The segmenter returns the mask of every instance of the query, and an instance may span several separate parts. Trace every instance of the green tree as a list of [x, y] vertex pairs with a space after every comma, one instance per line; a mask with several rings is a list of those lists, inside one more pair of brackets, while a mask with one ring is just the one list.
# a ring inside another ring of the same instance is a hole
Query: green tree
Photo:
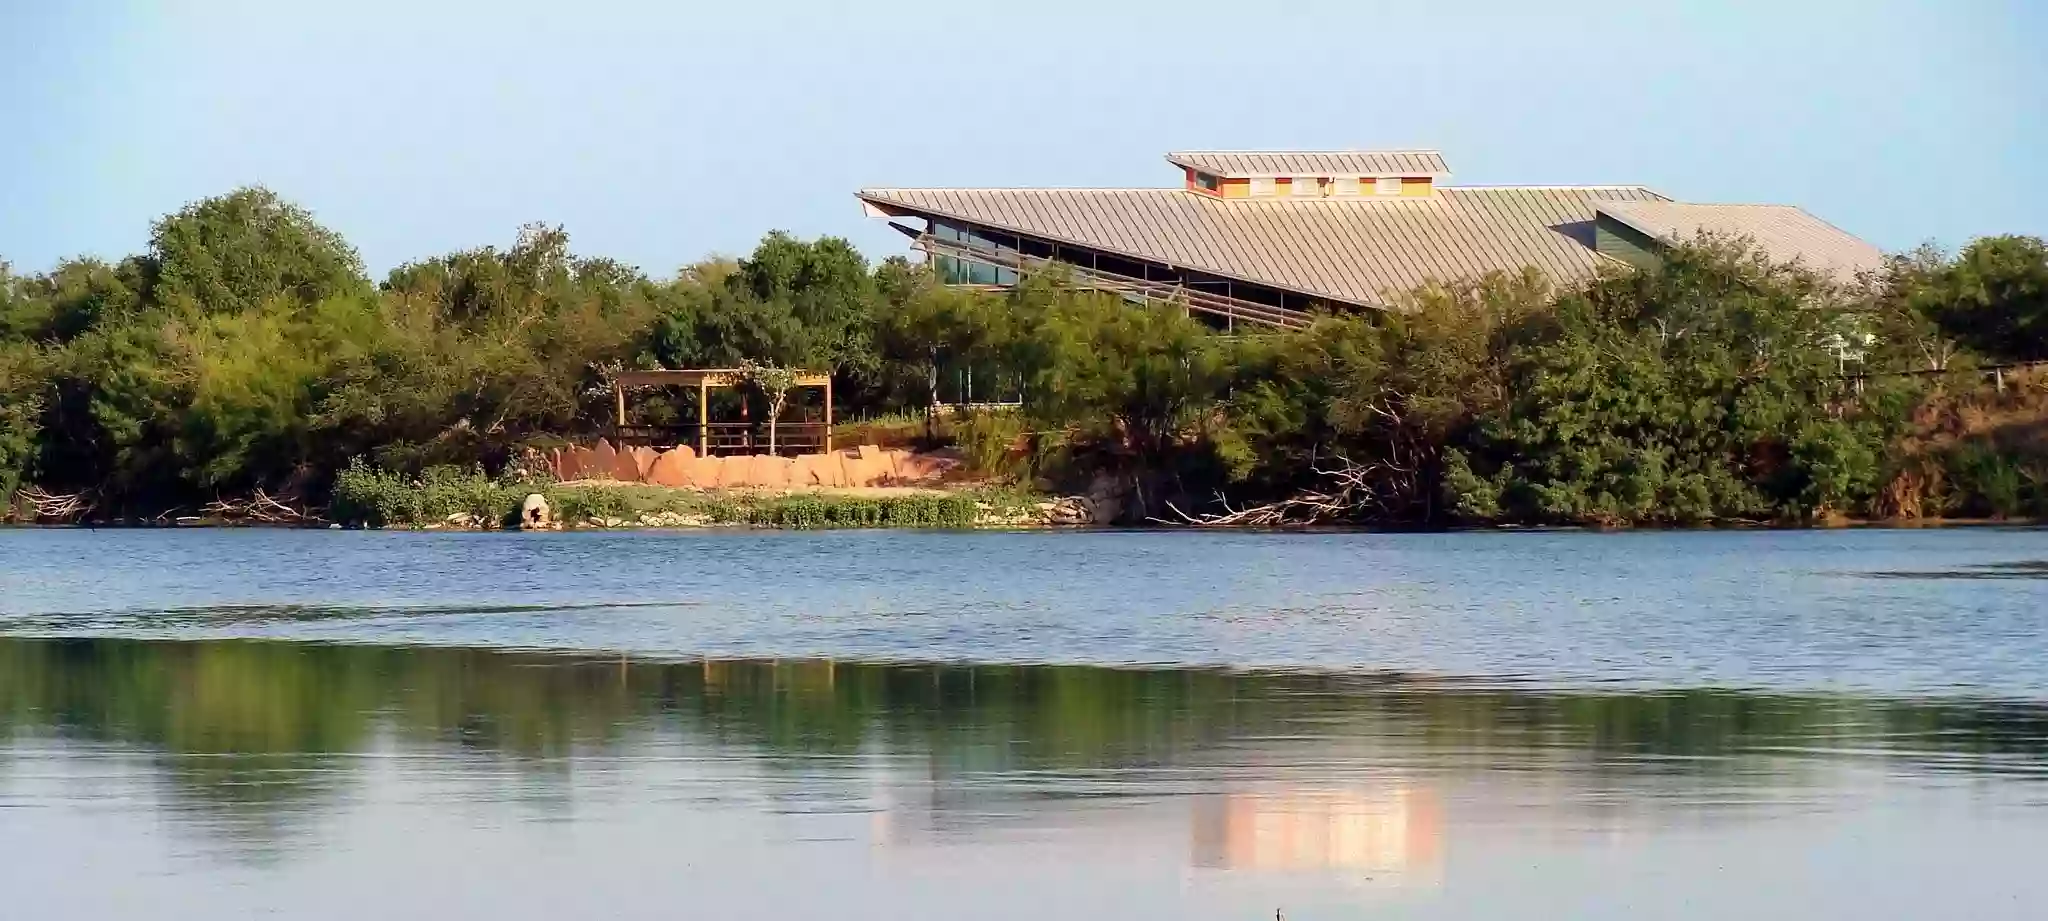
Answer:
[[1975, 350], [1996, 359], [2029, 361], [2048, 359], [2048, 244], [2036, 237], [2004, 236], [1980, 239], [1967, 246], [1946, 269], [1935, 273], [1914, 292], [1944, 330]]
[[1798, 515], [1853, 498], [1875, 484], [1882, 447], [1868, 443], [1872, 427], [1822, 425], [1836, 413], [1858, 413], [1826, 344], [1850, 307], [1825, 279], [1795, 266], [1778, 264], [1740, 243], [1712, 240], [1673, 248], [1661, 270], [1610, 276], [1560, 298], [1555, 307], [1520, 324], [1507, 356], [1507, 402], [1487, 418], [1454, 481], [1474, 495], [1452, 497], [1452, 503], [1475, 509], [1495, 508], [1518, 520], [1612, 524], [1667, 524]]
[[0, 518], [5, 516], [5, 508], [35, 456], [40, 430], [41, 417], [46, 399], [47, 377], [44, 354], [37, 346], [0, 339]]
[[185, 312], [229, 313], [250, 310], [271, 302], [285, 306], [306, 306], [330, 297], [361, 293], [369, 287], [359, 257], [339, 234], [318, 224], [309, 212], [260, 187], [246, 187], [224, 195], [199, 201], [159, 221], [152, 230], [150, 258], [154, 277], [149, 296], [154, 302]]
[[1100, 449], [1103, 463], [1136, 490], [1135, 514], [1157, 506], [1169, 487], [1187, 493], [1184, 476], [1215, 461], [1213, 434], [1222, 421], [1223, 404], [1239, 372], [1230, 340], [1215, 335], [1177, 306], [1157, 303], [1133, 304], [1113, 295], [1064, 288], [1056, 279], [1038, 278], [1017, 286], [1008, 300], [1018, 331], [1005, 350], [1008, 364], [1024, 376], [1024, 413], [1041, 425], [1072, 430], [1076, 439]]

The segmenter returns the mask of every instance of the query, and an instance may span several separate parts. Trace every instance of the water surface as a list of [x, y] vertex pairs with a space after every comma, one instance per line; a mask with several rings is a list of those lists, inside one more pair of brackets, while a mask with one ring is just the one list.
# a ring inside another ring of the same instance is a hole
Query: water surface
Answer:
[[917, 533], [544, 535], [292, 532], [0, 531], [0, 884], [11, 917], [411, 917], [946, 916], [1036, 919], [1079, 912], [1170, 918], [1700, 918], [2039, 917], [2048, 887], [2036, 868], [2048, 829], [2048, 533], [2004, 530], [1793, 533], [1363, 535]]

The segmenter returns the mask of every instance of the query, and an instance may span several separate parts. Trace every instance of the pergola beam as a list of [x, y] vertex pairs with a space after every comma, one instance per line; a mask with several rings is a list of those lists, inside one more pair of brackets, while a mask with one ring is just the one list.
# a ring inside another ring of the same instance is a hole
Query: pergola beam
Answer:
[[[615, 376], [612, 387], [614, 396], [616, 425], [623, 429], [627, 423], [625, 391], [629, 388], [673, 386], [694, 387], [698, 392], [698, 450], [700, 454], [709, 454], [709, 391], [713, 388], [730, 388], [744, 385], [747, 381], [742, 369], [730, 368], [709, 369], [666, 369], [622, 371]], [[829, 373], [798, 371], [794, 387], [823, 389], [824, 395], [824, 422], [823, 451], [830, 453], [833, 414], [832, 397], [832, 379]]]

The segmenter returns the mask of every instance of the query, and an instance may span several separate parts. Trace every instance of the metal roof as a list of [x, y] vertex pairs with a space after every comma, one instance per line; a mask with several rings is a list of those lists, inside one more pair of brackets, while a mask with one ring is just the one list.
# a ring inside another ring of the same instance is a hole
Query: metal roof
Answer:
[[1297, 151], [1275, 152], [1243, 151], [1194, 151], [1169, 153], [1166, 158], [1174, 164], [1229, 178], [1269, 178], [1303, 176], [1321, 177], [1398, 176], [1449, 177], [1449, 169], [1440, 152], [1433, 150], [1384, 150], [1380, 151]]
[[1611, 201], [1662, 202], [1663, 196], [1639, 186], [1575, 187], [1440, 188], [1434, 196], [1403, 199], [1227, 200], [1177, 189], [1067, 190], [871, 189], [858, 194], [870, 209], [889, 215], [941, 217], [1258, 284], [1337, 302], [1378, 306], [1429, 281], [1454, 281], [1534, 266], [1560, 281], [1586, 277], [1606, 260], [1592, 249], [1591, 230], [1596, 204]]
[[1858, 273], [1882, 271], [1888, 262], [1884, 253], [1876, 247], [1795, 206], [1756, 204], [1703, 204], [1662, 201], [1601, 202], [1596, 210], [1645, 234], [1667, 241], [1689, 241], [1703, 234], [1747, 238], [1775, 260], [1796, 260], [1842, 281], [1853, 281]]

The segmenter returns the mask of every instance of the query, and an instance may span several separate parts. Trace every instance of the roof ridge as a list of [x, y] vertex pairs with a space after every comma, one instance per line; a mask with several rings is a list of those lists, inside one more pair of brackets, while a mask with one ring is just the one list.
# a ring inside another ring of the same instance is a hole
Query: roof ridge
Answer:
[[[1181, 187], [1154, 186], [1138, 187], [1070, 187], [1048, 186], [1026, 187], [961, 186], [947, 187], [912, 187], [880, 186], [860, 189], [856, 194], [914, 191], [919, 192], [992, 192], [1015, 193], [1048, 192], [1100, 192], [1179, 193], [1190, 191]], [[1487, 185], [1462, 185], [1444, 184], [1436, 186], [1438, 191], [1583, 191], [1620, 190], [1643, 191], [1661, 195], [1655, 188], [1644, 184], [1621, 183], [1617, 184], [1575, 185], [1540, 184], [1522, 185], [1491, 184]], [[1301, 201], [1329, 200], [1342, 201], [1358, 201], [1395, 200], [1363, 195], [1358, 197], [1300, 198], [1276, 195], [1274, 200]], [[1752, 207], [1799, 207], [1791, 205], [1772, 205], [1768, 203], [1753, 203]], [[1655, 204], [1709, 204], [1681, 202], [1667, 199]], [[1224, 199], [1230, 201], [1259, 201], [1265, 198]]]
[[1442, 148], [1410, 147], [1402, 148], [1333, 148], [1311, 149], [1218, 149], [1198, 148], [1169, 151], [1168, 156], [1195, 154], [1268, 154], [1277, 155], [1300, 154], [1348, 154], [1371, 153], [1429, 153], [1442, 154]]
[[873, 193], [910, 191], [923, 192], [1003, 192], [1007, 193], [1022, 192], [1185, 192], [1185, 188], [1152, 186], [1148, 187], [1061, 187], [1051, 186], [1029, 187], [990, 187], [986, 186], [964, 187], [890, 187], [866, 187], [858, 191], [857, 195]]
[[1762, 202], [1701, 202], [1672, 200], [1663, 202], [1650, 202], [1645, 204], [1673, 205], [1678, 206], [1719, 208], [1767, 208], [1790, 209], [1805, 211], [1806, 209], [1799, 205], [1786, 203]]
[[1597, 190], [1620, 189], [1638, 190], [1655, 192], [1654, 188], [1645, 184], [1631, 183], [1618, 183], [1614, 184], [1534, 184], [1524, 185], [1502, 184], [1467, 185], [1439, 185], [1439, 190], [1488, 191], [1497, 190]]

